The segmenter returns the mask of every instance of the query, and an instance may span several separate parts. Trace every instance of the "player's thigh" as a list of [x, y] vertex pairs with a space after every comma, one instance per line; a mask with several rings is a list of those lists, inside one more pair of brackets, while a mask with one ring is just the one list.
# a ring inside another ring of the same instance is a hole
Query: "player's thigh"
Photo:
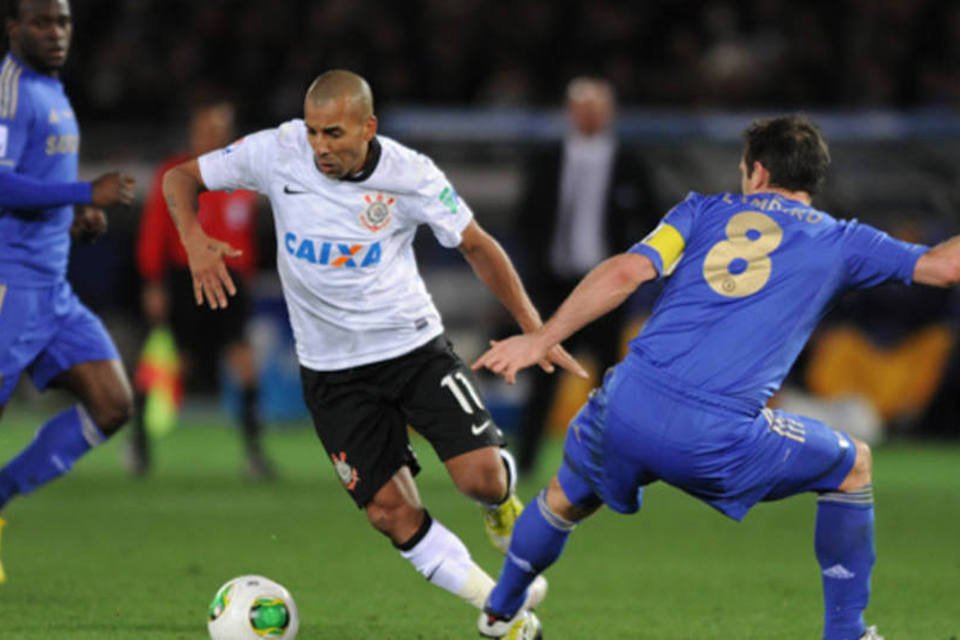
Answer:
[[369, 380], [344, 379], [337, 373], [317, 372], [301, 367], [301, 378], [304, 397], [318, 435], [343, 486], [359, 507], [366, 507], [381, 488], [389, 482], [402, 467], [408, 466], [415, 475], [420, 469], [406, 433], [406, 422], [399, 410], [381, 397]]
[[[56, 332], [29, 369], [33, 381], [39, 390], [45, 389], [50, 383], [81, 363], [104, 361], [120, 361], [120, 356], [114, 343], [100, 319], [71, 293], [61, 294], [56, 322]], [[129, 383], [122, 367], [106, 366], [98, 371], [104, 375], [98, 380], [118, 397], [129, 391]]]
[[589, 509], [600, 499], [619, 513], [634, 513], [642, 507], [643, 487], [658, 478], [644, 457], [656, 442], [655, 422], [649, 418], [664, 415], [663, 400], [655, 394], [645, 390], [632, 379], [629, 371], [619, 365], [608, 372], [601, 387], [592, 392], [587, 402], [570, 422], [564, 444], [563, 463], [558, 473], [559, 483], [568, 499], [575, 505]]
[[441, 337], [418, 350], [415, 359], [402, 365], [415, 369], [399, 396], [406, 418], [413, 427], [428, 440], [441, 460], [446, 461], [456, 456], [485, 447], [499, 447], [505, 444], [503, 436], [480, 397], [474, 374], [456, 354], [447, 340]]
[[0, 405], [5, 405], [13, 391], [22, 372], [28, 368], [42, 351], [56, 331], [50, 299], [49, 289], [16, 288], [0, 283]]
[[773, 488], [763, 497], [764, 501], [777, 500], [803, 492], [836, 490], [843, 482], [853, 468], [857, 455], [857, 448], [853, 439], [845, 433], [836, 430], [816, 419], [776, 410], [764, 410], [759, 419], [767, 430], [767, 439], [782, 438], [788, 443], [780, 458], [770, 458], [782, 461], [776, 467], [776, 474], [769, 482]]

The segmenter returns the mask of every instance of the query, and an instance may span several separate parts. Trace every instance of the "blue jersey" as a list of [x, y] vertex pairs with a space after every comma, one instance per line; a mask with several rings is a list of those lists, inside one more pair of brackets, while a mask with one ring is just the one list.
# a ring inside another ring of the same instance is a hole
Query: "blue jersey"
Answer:
[[803, 203], [770, 193], [745, 196], [726, 193], [709, 196], [692, 193], [665, 216], [660, 226], [629, 251], [649, 257], [661, 275], [671, 275], [644, 330], [630, 344], [631, 355], [660, 373], [669, 383], [744, 402], [759, 409], [780, 386], [820, 318], [837, 296], [847, 289], [871, 286], [896, 279], [910, 284], [916, 262], [928, 247], [898, 241], [866, 224], [836, 219]]
[[[78, 169], [79, 130], [71, 105], [59, 80], [35, 71], [11, 54], [7, 54], [0, 68], [0, 173], [11, 172], [48, 183], [66, 184], [77, 182]], [[14, 283], [21, 286], [49, 286], [65, 278], [70, 242], [69, 231], [73, 218], [73, 205], [62, 205], [45, 209], [19, 209], [10, 205], [0, 209], [0, 282]]]

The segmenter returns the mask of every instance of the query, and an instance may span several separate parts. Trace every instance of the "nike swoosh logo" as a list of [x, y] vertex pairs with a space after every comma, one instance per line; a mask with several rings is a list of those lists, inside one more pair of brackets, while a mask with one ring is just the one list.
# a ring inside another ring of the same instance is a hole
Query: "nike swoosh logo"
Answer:
[[471, 431], [474, 436], [478, 436], [489, 427], [491, 426], [493, 420], [488, 420], [478, 426], [471, 426]]
[[305, 190], [296, 190], [292, 189], [290, 185], [285, 185], [283, 190], [285, 194], [291, 195], [295, 195], [308, 194], [309, 192]]

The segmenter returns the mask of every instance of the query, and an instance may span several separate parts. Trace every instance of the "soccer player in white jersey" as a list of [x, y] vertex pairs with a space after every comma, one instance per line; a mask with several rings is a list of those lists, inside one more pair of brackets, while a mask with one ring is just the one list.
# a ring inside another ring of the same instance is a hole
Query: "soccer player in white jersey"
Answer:
[[[378, 134], [371, 91], [364, 78], [344, 70], [325, 72], [311, 84], [304, 102], [305, 117], [245, 137], [232, 145], [176, 166], [165, 175], [163, 192], [189, 258], [196, 303], [222, 309], [235, 289], [222, 259], [235, 253], [232, 247], [207, 235], [196, 220], [197, 197], [200, 190], [249, 189], [264, 193], [272, 202], [278, 246], [278, 268], [295, 338], [304, 394], [318, 434], [345, 488], [375, 528], [386, 535], [415, 568], [432, 582], [481, 609], [494, 581], [473, 562], [463, 542], [425, 511], [413, 479], [419, 468], [405, 430], [409, 423], [431, 443], [459, 490], [485, 506], [487, 531], [495, 545], [504, 552], [521, 505], [513, 492], [515, 474], [501, 434], [477, 394], [472, 374], [446, 340], [441, 319], [417, 270], [412, 244], [417, 227], [427, 223], [442, 246], [459, 248], [481, 281], [500, 299], [524, 331], [535, 331], [542, 323], [504, 250], [476, 223], [470, 209], [429, 158]], [[558, 345], [540, 365], [549, 372], [555, 364], [585, 376], [581, 366]], [[542, 598], [546, 583], [540, 583], [530, 604]]]

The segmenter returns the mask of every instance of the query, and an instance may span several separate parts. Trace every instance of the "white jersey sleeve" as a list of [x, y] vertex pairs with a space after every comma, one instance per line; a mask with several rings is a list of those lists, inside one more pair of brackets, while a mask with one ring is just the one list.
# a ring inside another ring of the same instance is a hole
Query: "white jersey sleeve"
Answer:
[[419, 205], [411, 209], [410, 215], [417, 221], [428, 225], [441, 245], [448, 248], [458, 247], [461, 242], [463, 231], [473, 218], [473, 213], [465, 201], [461, 198], [445, 175], [430, 158], [418, 152], [412, 162], [416, 163], [415, 171], [414, 192]]
[[277, 129], [268, 129], [251, 134], [239, 139], [226, 147], [201, 155], [198, 159], [201, 176], [206, 187], [212, 191], [244, 189], [266, 193], [269, 188], [269, 175], [271, 151], [276, 148]]

